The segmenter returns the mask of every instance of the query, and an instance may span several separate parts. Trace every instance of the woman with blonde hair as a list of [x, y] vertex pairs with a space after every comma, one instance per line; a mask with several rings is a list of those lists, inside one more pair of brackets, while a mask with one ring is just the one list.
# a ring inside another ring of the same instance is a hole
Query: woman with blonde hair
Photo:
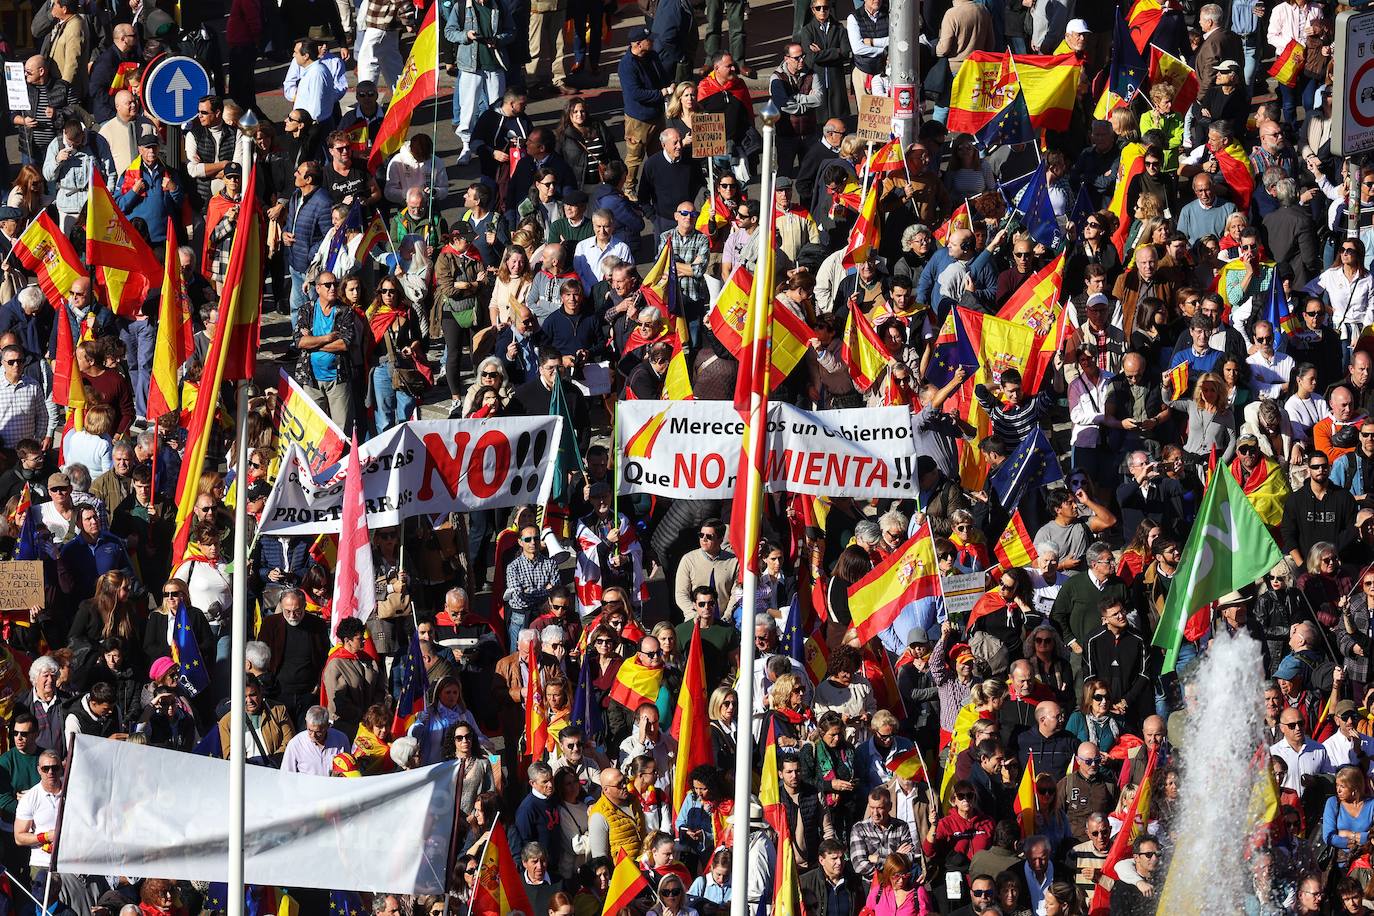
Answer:
[[[760, 734], [769, 734], [769, 728], [774, 729], [777, 746], [787, 752], [796, 751], [808, 735], [809, 711], [803, 709], [804, 691], [799, 677], [794, 674], [783, 674], [774, 682], [768, 694], [768, 708], [763, 718]], [[741, 719], [748, 715], [748, 711], [740, 711]]]
[[1191, 397], [1180, 396], [1166, 403], [1173, 410], [1187, 417], [1187, 435], [1183, 448], [1199, 467], [1204, 467], [1214, 447], [1219, 463], [1229, 464], [1234, 456], [1236, 433], [1235, 416], [1226, 402], [1226, 388], [1221, 376], [1214, 372], [1204, 372], [1196, 379]]
[[[113, 409], [107, 405], [98, 403], [85, 410], [82, 426], [73, 428], [64, 435], [62, 441], [63, 459], [66, 464], [84, 464], [94, 479], [112, 467], [113, 434], [115, 425]], [[116, 507], [107, 507], [111, 512]]]
[[713, 691], [708, 702], [708, 717], [710, 721], [710, 731], [716, 765], [727, 772], [734, 758], [739, 725], [738, 695], [732, 688], [721, 686]]
[[1113, 110], [1109, 116], [1113, 131], [1119, 140], [1126, 143], [1141, 141], [1139, 122], [1136, 115], [1129, 107], [1120, 107]]
[[691, 158], [691, 150], [693, 116], [698, 109], [696, 84], [690, 81], [682, 81], [675, 86], [665, 105], [666, 127], [677, 129], [681, 135], [682, 147], [682, 155]]
[[532, 282], [533, 274], [526, 249], [512, 243], [507, 247], [501, 259], [492, 288], [489, 306], [490, 316], [490, 327], [494, 334], [512, 325], [512, 318], [515, 307], [525, 302]]

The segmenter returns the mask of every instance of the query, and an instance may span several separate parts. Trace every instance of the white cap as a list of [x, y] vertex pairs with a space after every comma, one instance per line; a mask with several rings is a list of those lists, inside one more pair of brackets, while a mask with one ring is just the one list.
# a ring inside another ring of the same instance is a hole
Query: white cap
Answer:
[[1089, 34], [1091, 30], [1085, 20], [1077, 17], [1069, 22], [1066, 28], [1066, 34]]
[[1110, 301], [1106, 295], [1101, 293], [1093, 294], [1088, 297], [1085, 303], [1088, 306], [1100, 304], [1109, 304]]

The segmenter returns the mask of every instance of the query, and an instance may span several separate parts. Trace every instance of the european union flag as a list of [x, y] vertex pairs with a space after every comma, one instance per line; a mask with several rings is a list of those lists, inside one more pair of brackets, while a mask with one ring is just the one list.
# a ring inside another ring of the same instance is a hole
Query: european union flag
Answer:
[[794, 594], [785, 619], [783, 631], [781, 637], [781, 643], [788, 655], [805, 667], [805, 649], [806, 635], [803, 631], [801, 618], [800, 593]]
[[25, 516], [25, 520], [20, 530], [15, 549], [15, 560], [41, 560], [51, 558], [53, 554], [51, 538], [47, 528], [39, 524], [40, 505], [35, 503], [31, 505]]
[[330, 916], [363, 916], [363, 905], [359, 894], [355, 892], [331, 891], [329, 899]]
[[189, 697], [194, 697], [209, 688], [209, 675], [189, 623], [189, 608], [183, 599], [179, 602], [173, 629], [173, 638], [171, 646], [173, 660], [178, 664], [180, 672], [179, 679], [180, 684]]
[[220, 882], [210, 882], [207, 889], [203, 904], [204, 910], [222, 912], [227, 911], [228, 891], [228, 883]]
[[1274, 333], [1276, 351], [1285, 342], [1285, 338], [1299, 330], [1298, 318], [1292, 313], [1290, 304], [1283, 288], [1282, 280], [1273, 267], [1268, 267], [1269, 280], [1270, 288], [1261, 315], [1261, 319], [1270, 323]]
[[1122, 13], [1118, 10], [1115, 24], [1113, 48], [1109, 73], [1109, 88], [1128, 103], [1147, 81], [1149, 70], [1147, 62], [1134, 43]]
[[1088, 183], [1084, 182], [1080, 186], [1069, 217], [1070, 222], [1081, 232], [1087, 220], [1095, 211], [1088, 188]]
[[[957, 368], [964, 367], [968, 377], [972, 377], [980, 365], [980, 361], [958, 311], [955, 307], [946, 318], [946, 325], [936, 342], [934, 355], [928, 367], [927, 378], [938, 387], [942, 387], [951, 381]], [[951, 323], [953, 327], [952, 336], [946, 332]]]
[[1010, 457], [1006, 459], [989, 480], [989, 485], [1004, 508], [1010, 509], [1018, 505], [1030, 487], [1042, 487], [1063, 479], [1063, 473], [1055, 453], [1043, 430], [1038, 426], [1021, 443]]
[[191, 752], [196, 755], [218, 758], [224, 757], [224, 751], [219, 730], [217, 725], [209, 729], [206, 733], [194, 747]]
[[[579, 674], [572, 705], [570, 723], [582, 728], [588, 737], [593, 738], [600, 736], [602, 729], [602, 719], [601, 708], [597, 693], [592, 686], [594, 665], [585, 659]], [[592, 658], [589, 651], [588, 659]]]
[[991, 120], [976, 132], [975, 139], [985, 150], [997, 146], [1033, 142], [1037, 137], [1030, 118], [1028, 107], [1023, 94], [1018, 88], [1015, 94]]
[[1036, 169], [1021, 176], [999, 183], [998, 190], [1003, 196], [1008, 207], [1012, 207], [1020, 194], [1036, 174]]
[[418, 631], [412, 631], [408, 652], [396, 664], [398, 671], [393, 672], [394, 683], [398, 685], [391, 732], [395, 738], [406, 734], [414, 719], [424, 708], [429, 686], [423, 657], [420, 650]]
[[1061, 236], [1060, 230], [1048, 192], [1047, 167], [1043, 159], [1016, 201], [1015, 207], [1024, 217], [1027, 230], [1034, 240], [1052, 249], [1056, 248]]

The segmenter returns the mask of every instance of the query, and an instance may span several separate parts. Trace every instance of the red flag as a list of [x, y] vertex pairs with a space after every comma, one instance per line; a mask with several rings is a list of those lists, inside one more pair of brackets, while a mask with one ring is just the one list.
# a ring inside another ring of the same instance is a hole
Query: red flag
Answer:
[[344, 619], [355, 617], [366, 622], [376, 607], [375, 574], [367, 522], [367, 511], [363, 488], [356, 427], [351, 438], [351, 447], [347, 456], [340, 532], [331, 611], [330, 636], [336, 636], [338, 625]]
[[[1156, 752], [1150, 751], [1145, 771], [1128, 812], [1128, 816], [1114, 840], [1101, 872], [1101, 876], [1116, 880], [1116, 866], [1130, 854], [1131, 846], [1149, 817], [1151, 783], [1156, 761]], [[1110, 891], [1098, 880], [1091, 902], [1090, 916], [1105, 916], [1109, 911]], [[1123, 773], [1130, 773], [1130, 759], [1123, 760]]]
[[696, 766], [714, 763], [714, 754], [707, 711], [708, 696], [704, 667], [704, 659], [699, 622], [693, 629], [684, 673], [671, 730], [678, 746], [672, 789], [672, 812], [678, 812], [690, 787], [690, 773]]

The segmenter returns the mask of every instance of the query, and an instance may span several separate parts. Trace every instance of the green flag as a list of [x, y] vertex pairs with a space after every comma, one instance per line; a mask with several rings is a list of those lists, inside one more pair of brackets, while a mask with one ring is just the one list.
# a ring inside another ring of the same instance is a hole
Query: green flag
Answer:
[[1153, 638], [1153, 645], [1165, 649], [1164, 672], [1174, 671], [1186, 623], [1193, 613], [1228, 593], [1253, 584], [1279, 562], [1283, 555], [1229, 470], [1219, 464], [1206, 491], [1197, 517], [1186, 541], [1181, 562], [1167, 597], [1165, 606]]
[[568, 477], [573, 470], [586, 471], [577, 443], [577, 433], [565, 393], [565, 383], [561, 369], [556, 373], [550, 399], [548, 415], [562, 417], [561, 435], [556, 447], [549, 503], [567, 506], [572, 500], [568, 488]]

